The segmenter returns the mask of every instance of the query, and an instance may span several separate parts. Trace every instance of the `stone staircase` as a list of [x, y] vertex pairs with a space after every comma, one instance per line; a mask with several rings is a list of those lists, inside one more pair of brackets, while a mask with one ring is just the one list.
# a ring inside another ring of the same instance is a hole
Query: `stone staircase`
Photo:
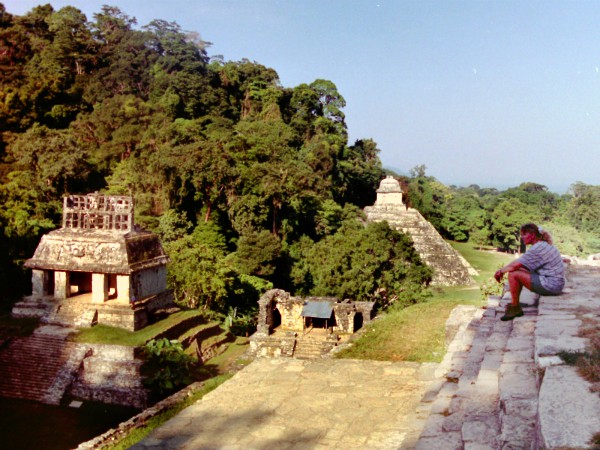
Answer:
[[[77, 350], [77, 344], [65, 341], [65, 335], [60, 333], [46, 334], [42, 330], [30, 336], [13, 338], [5, 344], [0, 352], [0, 397], [19, 398], [37, 401], [52, 404], [58, 404], [67, 387], [72, 375], [71, 370], [76, 370], [70, 362], [79, 357]], [[79, 365], [79, 358], [75, 365]]]
[[525, 449], [536, 448], [537, 378], [533, 356], [533, 339], [532, 334], [535, 316], [527, 315], [515, 322], [502, 322], [496, 317], [493, 309], [475, 311], [473, 320], [460, 328], [436, 374], [444, 378], [439, 382], [439, 389], [430, 406], [430, 413], [416, 448], [421, 449], [443, 448], [448, 449], [477, 448], [481, 449], [514, 448]]
[[[452, 313], [462, 317], [444, 359], [436, 371], [436, 379], [417, 411], [417, 415], [424, 423], [418, 442], [406, 442], [402, 448], [423, 450], [440, 449], [529, 449], [552, 448], [590, 448], [589, 440], [593, 434], [600, 431], [600, 398], [589, 391], [589, 384], [579, 376], [574, 368], [565, 365], [557, 355], [561, 350], [582, 351], [585, 347], [585, 340], [577, 335], [580, 324], [577, 314], [592, 314], [600, 305], [598, 291], [591, 291], [587, 297], [571, 287], [561, 297], [545, 297], [539, 301], [531, 292], [524, 293], [524, 316], [508, 322], [499, 320], [510, 300], [509, 293], [501, 298], [491, 297], [486, 308], [460, 307]], [[587, 411], [580, 420], [581, 411]]]
[[312, 337], [310, 334], [296, 339], [293, 355], [292, 356], [297, 359], [310, 359], [323, 357], [329, 353], [338, 343], [334, 340], [326, 339], [320, 336]]
[[48, 315], [51, 303], [49, 299], [53, 298], [48, 296], [42, 297], [27, 296], [25, 297], [14, 305], [11, 315], [16, 318], [36, 318], [40, 319]]
[[82, 328], [86, 327], [90, 327], [97, 323], [97, 311], [93, 308], [89, 308], [90, 304], [87, 298], [78, 299], [75, 297], [67, 300], [55, 302], [52, 306], [48, 315], [40, 320], [44, 323], [62, 326], [73, 326]]

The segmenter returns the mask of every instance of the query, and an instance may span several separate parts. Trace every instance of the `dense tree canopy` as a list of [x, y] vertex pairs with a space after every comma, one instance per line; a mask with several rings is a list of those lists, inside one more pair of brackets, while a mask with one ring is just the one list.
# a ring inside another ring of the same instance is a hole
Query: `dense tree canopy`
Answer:
[[2, 159], [0, 194], [4, 207], [1, 213], [2, 239], [11, 250], [3, 264], [3, 276], [14, 263], [30, 256], [41, 234], [59, 225], [61, 200], [64, 195], [97, 191], [131, 195], [135, 198], [137, 223], [160, 233], [171, 252], [174, 266], [169, 282], [183, 304], [223, 310], [246, 293], [273, 283], [289, 286], [290, 260], [287, 249], [305, 235], [312, 243], [339, 229], [339, 224], [318, 222], [324, 210], [369, 203], [383, 174], [376, 143], [367, 139], [348, 146], [344, 112], [345, 101], [332, 81], [320, 79], [292, 88], [282, 88], [276, 71], [246, 59], [238, 62], [207, 58], [208, 45], [195, 33], [184, 32], [177, 24], [158, 19], [138, 28], [137, 21], [114, 6], [105, 6], [89, 21], [81, 11], [71, 6], [56, 10], [44, 4], [19, 17], [0, 10], [0, 155]]

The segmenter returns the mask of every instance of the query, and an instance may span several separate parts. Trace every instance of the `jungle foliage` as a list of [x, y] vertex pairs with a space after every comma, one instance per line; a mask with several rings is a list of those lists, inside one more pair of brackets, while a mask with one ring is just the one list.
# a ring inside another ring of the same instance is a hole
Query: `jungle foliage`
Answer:
[[[344, 112], [345, 100], [332, 81], [320, 79], [293, 87], [283, 87], [275, 70], [247, 60], [229, 61], [207, 55], [208, 43], [174, 23], [156, 19], [143, 27], [117, 7], [105, 6], [90, 21], [78, 8], [40, 5], [21, 17], [8, 13], [0, 2], [0, 282], [5, 287], [3, 303], [22, 294], [29, 284], [21, 263], [33, 253], [41, 235], [60, 225], [61, 200], [64, 195], [95, 192], [132, 195], [136, 203], [136, 223], [159, 234], [172, 260], [168, 281], [181, 305], [224, 313], [234, 308], [242, 314], [256, 306], [258, 295], [273, 286], [306, 295], [333, 295], [373, 300], [383, 307], [393, 301], [411, 302], [421, 297], [431, 275], [405, 235], [382, 224], [364, 226], [361, 208], [374, 202], [376, 188], [386, 172], [382, 167], [376, 142], [366, 137], [349, 144]], [[582, 254], [600, 250], [599, 187], [576, 183], [567, 196], [552, 195], [546, 187], [529, 182], [503, 192], [474, 186], [466, 188], [449, 187], [426, 175], [424, 166], [418, 166], [409, 177], [399, 177], [408, 191], [409, 203], [421, 211], [446, 238], [514, 251], [519, 224], [532, 220], [547, 224], [567, 253]]]
[[590, 185], [579, 182], [572, 184], [567, 194], [561, 195], [550, 192], [546, 186], [531, 182], [523, 182], [519, 186], [500, 191], [493, 188], [482, 188], [477, 185], [471, 185], [467, 187], [445, 186], [432, 177], [426, 176], [424, 165], [418, 174], [412, 173], [413, 177], [405, 181], [408, 185], [408, 202], [419, 210], [436, 228], [447, 239], [460, 242], [469, 242], [482, 247], [494, 247], [506, 252], [519, 252], [519, 228], [524, 223], [533, 222], [550, 231], [555, 244], [563, 254], [582, 257], [600, 252], [600, 186]]

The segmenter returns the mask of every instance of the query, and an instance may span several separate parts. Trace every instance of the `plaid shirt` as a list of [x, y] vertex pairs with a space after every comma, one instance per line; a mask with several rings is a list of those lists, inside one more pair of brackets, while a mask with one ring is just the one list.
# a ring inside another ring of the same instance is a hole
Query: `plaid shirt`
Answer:
[[555, 247], [544, 241], [539, 241], [530, 247], [530, 249], [517, 260], [531, 272], [538, 273], [541, 285], [546, 289], [552, 292], [561, 292], [564, 286], [565, 281], [564, 276], [564, 265], [559, 251]]

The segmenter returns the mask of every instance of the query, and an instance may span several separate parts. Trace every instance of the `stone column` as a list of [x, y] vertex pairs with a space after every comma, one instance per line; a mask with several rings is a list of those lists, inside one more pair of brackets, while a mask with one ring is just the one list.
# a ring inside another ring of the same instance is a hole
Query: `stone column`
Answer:
[[105, 274], [92, 273], [92, 303], [103, 303], [108, 300], [108, 276]]
[[60, 299], [66, 299], [70, 290], [70, 281], [69, 272], [59, 271], [55, 271], [55, 298]]
[[44, 271], [42, 270], [32, 269], [32, 296], [36, 298], [42, 297], [44, 294]]
[[116, 279], [117, 289], [117, 299], [116, 299], [118, 303], [123, 303], [128, 304], [130, 301], [130, 277], [127, 275], [117, 275]]

